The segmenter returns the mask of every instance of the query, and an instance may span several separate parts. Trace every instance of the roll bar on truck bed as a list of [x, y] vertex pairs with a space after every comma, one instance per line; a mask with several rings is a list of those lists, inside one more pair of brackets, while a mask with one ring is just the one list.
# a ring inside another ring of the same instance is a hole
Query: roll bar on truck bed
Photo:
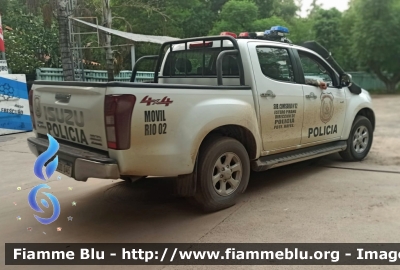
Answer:
[[[144, 56], [140, 58], [136, 61], [135, 65], [132, 71], [130, 82], [134, 82], [136, 77], [138, 67], [141, 62], [147, 60], [157, 60], [154, 72], [154, 81], [151, 83], [158, 83], [160, 69], [164, 59], [163, 55], [166, 48], [169, 47], [169, 52], [173, 52], [173, 45], [181, 44], [185, 44], [185, 51], [188, 51], [188, 43], [195, 42], [203, 42], [203, 51], [207, 50], [206, 49], [205, 43], [209, 41], [221, 41], [220, 52], [218, 55], [216, 63], [217, 71], [217, 85], [222, 87], [223, 83], [223, 75], [222, 66], [223, 60], [226, 55], [236, 55], [239, 69], [239, 78], [241, 86], [245, 86], [244, 70], [241, 56], [238, 44], [236, 39], [231, 36], [227, 35], [225, 36], [217, 36], [203, 37], [191, 38], [174, 41], [167, 42], [163, 43], [159, 51], [159, 55]], [[234, 49], [230, 50], [223, 50], [224, 40], [229, 41], [233, 44]], [[205, 56], [203, 53], [203, 66], [205, 66]], [[204, 76], [204, 68], [201, 75]], [[186, 62], [185, 64], [185, 71], [186, 69]]]

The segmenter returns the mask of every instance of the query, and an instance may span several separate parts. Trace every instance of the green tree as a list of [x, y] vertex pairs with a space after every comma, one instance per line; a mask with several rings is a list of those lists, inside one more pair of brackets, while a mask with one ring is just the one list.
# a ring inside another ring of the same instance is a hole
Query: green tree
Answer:
[[280, 17], [286, 20], [291, 20], [296, 14], [298, 10], [299, 12], [300, 7], [295, 4], [294, 0], [281, 0], [280, 2], [279, 0], [275, 6], [275, 10], [273, 15]]
[[353, 41], [352, 46], [352, 51], [360, 67], [371, 71], [377, 75], [379, 79], [385, 83], [388, 92], [394, 92], [397, 86], [400, 82], [400, 50], [400, 19], [398, 15], [400, 12], [399, 4], [393, 0], [384, 0], [380, 1], [370, 0], [364, 0], [354, 3], [357, 14], [355, 24], [352, 30]]
[[220, 19], [215, 24], [210, 34], [218, 34], [224, 31], [239, 33], [243, 31], [251, 31], [253, 24], [257, 17], [258, 8], [255, 4], [249, 1], [230, 0], [223, 6], [220, 15]]
[[287, 26], [289, 29], [290, 33], [289, 38], [293, 43], [297, 44], [301, 44], [307, 41], [310, 41], [315, 39], [315, 34], [312, 28], [314, 23], [314, 21], [308, 18], [293, 18], [289, 23]]
[[338, 56], [341, 52], [341, 45], [343, 41], [343, 37], [340, 28], [342, 17], [342, 13], [335, 8], [331, 8], [333, 9], [327, 10], [321, 9], [317, 10], [314, 16], [314, 22], [313, 29], [315, 33], [315, 40], [318, 42], [334, 55], [334, 57]]
[[68, 32], [69, 23], [68, 19], [70, 15], [68, 10], [69, 0], [25, 0], [27, 1], [19, 0], [8, 0], [8, 6], [16, 7], [16, 10], [23, 10], [22, 14], [24, 15], [28, 14], [36, 18], [39, 18], [38, 13], [42, 11], [42, 25], [40, 28], [44, 29], [45, 25], [48, 29], [53, 23], [52, 17], [56, 14], [58, 29], [58, 40], [60, 51], [61, 61], [63, 69], [64, 80], [70, 81], [74, 79], [72, 61], [69, 38], [69, 30]]
[[315, 13], [322, 9], [321, 5], [316, 2], [319, 0], [312, 0], [312, 2], [309, 8], [308, 10], [307, 8], [308, 16], [309, 17], [313, 17]]
[[212, 12], [216, 14], [218, 14], [219, 10], [220, 12], [222, 8], [225, 3], [229, 1], [227, 0], [211, 0], [210, 3], [211, 4], [210, 7]]
[[3, 18], [3, 25], [13, 29], [4, 31], [7, 61], [9, 66], [13, 73], [30, 74], [35, 73], [36, 68], [45, 67], [60, 67], [58, 34], [57, 25], [53, 24], [48, 28], [43, 28], [43, 20], [41, 16], [27, 15], [22, 6], [18, 6], [16, 2], [10, 1], [8, 7], [6, 14]]
[[294, 1], [295, 0], [254, 0], [254, 1], [257, 6], [259, 11], [258, 14], [259, 14], [258, 18], [262, 19], [264, 18], [268, 18], [274, 16], [282, 17], [283, 19], [287, 20], [295, 16], [295, 15], [299, 8]]
[[264, 31], [270, 29], [271, 27], [280, 25], [283, 26], [288, 26], [288, 24], [285, 20], [281, 18], [276, 16], [273, 16], [269, 18], [260, 19], [253, 22], [252, 27], [252, 31], [256, 31], [254, 32], [260, 31]]
[[212, 12], [211, 8], [209, 3], [201, 1], [195, 1], [189, 10], [190, 16], [184, 19], [182, 23], [182, 27], [185, 37], [189, 37], [206, 36], [210, 32], [217, 17], [217, 15]]
[[351, 50], [354, 38], [351, 34], [353, 30], [358, 11], [356, 11], [354, 5], [350, 3], [350, 8], [344, 12], [341, 20], [340, 27], [341, 38], [340, 49], [340, 54], [334, 57], [338, 62], [345, 70], [350, 71], [358, 71], [358, 62]]

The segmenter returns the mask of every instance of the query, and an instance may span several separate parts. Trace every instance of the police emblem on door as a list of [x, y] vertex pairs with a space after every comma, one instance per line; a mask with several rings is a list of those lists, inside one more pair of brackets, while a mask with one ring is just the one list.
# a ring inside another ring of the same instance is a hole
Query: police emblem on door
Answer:
[[326, 124], [332, 119], [334, 112], [334, 103], [333, 105], [334, 96], [331, 94], [333, 93], [323, 93], [321, 96], [321, 108], [320, 117], [322, 122]]

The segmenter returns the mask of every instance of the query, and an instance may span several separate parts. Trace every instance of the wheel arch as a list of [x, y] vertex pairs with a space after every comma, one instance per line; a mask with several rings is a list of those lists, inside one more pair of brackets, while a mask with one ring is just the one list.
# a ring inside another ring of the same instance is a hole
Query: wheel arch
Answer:
[[230, 124], [217, 127], [208, 132], [202, 139], [196, 150], [194, 158], [193, 171], [191, 174], [183, 175], [178, 176], [176, 183], [176, 191], [180, 196], [189, 197], [196, 195], [197, 185], [197, 172], [198, 156], [201, 148], [209, 138], [210, 139], [214, 136], [230, 137], [237, 140], [243, 145], [246, 150], [249, 157], [250, 161], [258, 158], [259, 154], [257, 139], [253, 133], [247, 128], [240, 125]]
[[251, 131], [245, 127], [238, 125], [225, 125], [216, 128], [210, 131], [203, 139], [198, 150], [199, 151], [204, 142], [209, 138], [216, 135], [224, 136], [232, 138], [237, 140], [242, 143], [246, 150], [249, 156], [250, 160], [255, 160], [258, 156], [258, 151], [257, 142], [255, 137]]
[[355, 117], [353, 121], [353, 123], [357, 116], [363, 116], [369, 119], [372, 125], [373, 131], [375, 131], [375, 127], [376, 123], [375, 114], [372, 109], [368, 108], [364, 108], [360, 110], [359, 110]]

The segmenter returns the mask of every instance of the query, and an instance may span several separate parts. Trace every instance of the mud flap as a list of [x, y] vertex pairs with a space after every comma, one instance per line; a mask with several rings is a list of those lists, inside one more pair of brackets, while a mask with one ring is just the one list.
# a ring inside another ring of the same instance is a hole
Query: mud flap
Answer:
[[196, 160], [193, 172], [190, 174], [182, 175], [178, 176], [175, 180], [174, 187], [174, 194], [181, 197], [192, 197], [194, 196], [196, 192], [197, 178], [197, 167], [198, 161], [196, 157]]

